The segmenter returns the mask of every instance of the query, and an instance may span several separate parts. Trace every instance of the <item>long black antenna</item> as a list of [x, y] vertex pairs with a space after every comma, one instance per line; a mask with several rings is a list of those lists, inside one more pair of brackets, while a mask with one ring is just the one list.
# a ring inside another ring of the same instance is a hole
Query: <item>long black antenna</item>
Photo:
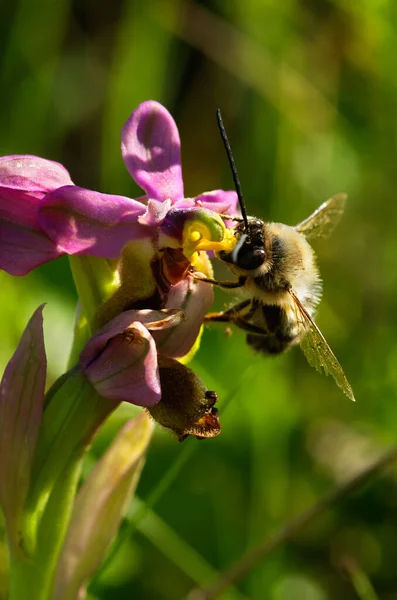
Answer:
[[218, 125], [227, 154], [232, 173], [235, 186], [241, 211], [245, 227], [246, 233], [248, 236], [249, 232], [248, 219], [243, 196], [239, 179], [236, 167], [231, 148], [226, 132], [223, 122], [220, 109], [218, 108], [216, 112]]

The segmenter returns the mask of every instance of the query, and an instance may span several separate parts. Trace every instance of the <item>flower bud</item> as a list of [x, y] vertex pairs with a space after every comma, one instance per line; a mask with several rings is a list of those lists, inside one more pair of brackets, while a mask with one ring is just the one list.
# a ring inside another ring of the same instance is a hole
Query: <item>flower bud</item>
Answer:
[[90, 363], [85, 366], [85, 375], [98, 393], [106, 398], [119, 401], [127, 401], [142, 406], [148, 406], [158, 402], [161, 394], [157, 365], [155, 343], [152, 337], [145, 327], [140, 322], [134, 322], [125, 330], [108, 337], [101, 350]]
[[80, 356], [80, 367], [97, 393], [106, 398], [117, 401], [126, 401], [141, 406], [151, 406], [159, 401], [161, 394], [155, 342], [150, 332], [175, 326], [181, 322], [184, 316], [181, 310], [144, 310], [127, 311], [117, 316], [103, 327], [89, 340]]

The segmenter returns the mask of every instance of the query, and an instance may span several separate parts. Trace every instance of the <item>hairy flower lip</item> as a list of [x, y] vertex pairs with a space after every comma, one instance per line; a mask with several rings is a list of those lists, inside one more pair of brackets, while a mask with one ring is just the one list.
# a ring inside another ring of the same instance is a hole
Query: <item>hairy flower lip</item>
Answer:
[[148, 409], [153, 418], [161, 425], [172, 430], [178, 437], [178, 441], [183, 441], [189, 435], [202, 439], [216, 437], [221, 432], [218, 413], [214, 406], [217, 400], [217, 393], [207, 389], [199, 377], [190, 369], [173, 358], [159, 354], [158, 359], [160, 378], [162, 389], [162, 397], [160, 402]]

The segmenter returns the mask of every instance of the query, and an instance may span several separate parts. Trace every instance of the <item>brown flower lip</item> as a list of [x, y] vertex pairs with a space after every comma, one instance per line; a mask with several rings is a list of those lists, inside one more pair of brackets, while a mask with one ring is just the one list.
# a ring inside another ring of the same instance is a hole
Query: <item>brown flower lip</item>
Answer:
[[218, 411], [214, 406], [218, 398], [216, 392], [207, 390], [201, 380], [196, 376], [192, 370], [172, 358], [160, 354], [158, 358], [162, 397], [156, 405], [148, 408], [151, 415], [159, 424], [171, 430], [178, 436], [178, 440], [182, 441], [191, 435], [199, 439], [216, 437], [221, 431], [219, 420]]

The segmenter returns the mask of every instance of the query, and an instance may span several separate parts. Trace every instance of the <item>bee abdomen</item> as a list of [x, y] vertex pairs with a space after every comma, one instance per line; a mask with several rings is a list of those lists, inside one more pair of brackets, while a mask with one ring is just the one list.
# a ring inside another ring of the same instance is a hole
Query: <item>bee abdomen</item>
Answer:
[[246, 337], [246, 343], [256, 351], [266, 354], [278, 354], [283, 352], [289, 348], [297, 336], [275, 334], [277, 335], [262, 336], [260, 335], [248, 334]]
[[247, 343], [255, 350], [267, 354], [278, 354], [285, 351], [289, 347], [297, 340], [297, 336], [299, 332], [297, 326], [295, 319], [288, 317], [286, 311], [282, 306], [276, 305], [262, 304], [261, 309], [262, 315], [268, 335], [264, 335], [248, 334], [246, 338]]

